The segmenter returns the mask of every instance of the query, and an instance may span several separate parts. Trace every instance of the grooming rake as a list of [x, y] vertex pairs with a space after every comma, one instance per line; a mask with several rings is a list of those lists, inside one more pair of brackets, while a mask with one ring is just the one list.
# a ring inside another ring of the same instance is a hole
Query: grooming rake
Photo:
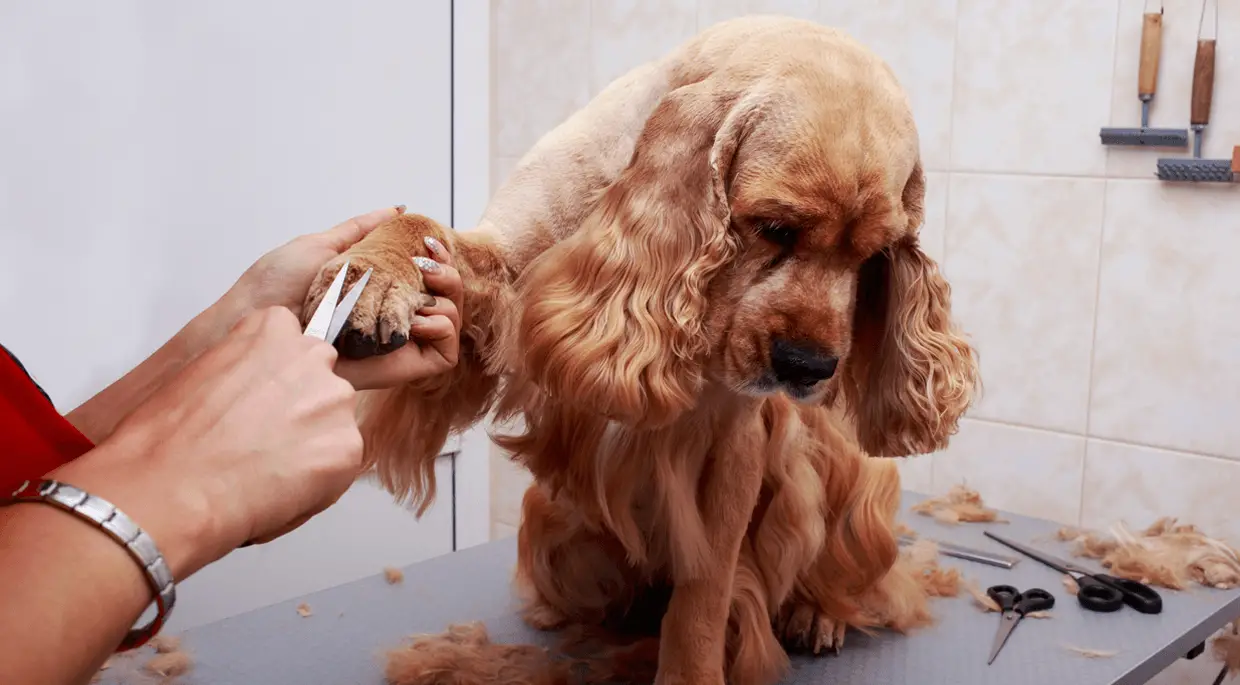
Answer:
[[[1233, 169], [1235, 159], [1201, 159], [1203, 137], [1209, 122], [1214, 82], [1216, 38], [1202, 38], [1207, 4], [1211, 0], [1203, 0], [1201, 24], [1199, 28], [1191, 91], [1190, 124], [1193, 131], [1193, 156], [1189, 158], [1161, 158], [1157, 160], [1157, 178], [1166, 181], [1202, 182], [1234, 182], [1236, 175]], [[1218, 6], [1215, 2], [1215, 30], [1217, 33], [1217, 18]]]
[[1112, 145], [1184, 148], [1189, 144], [1187, 129], [1149, 128], [1150, 109], [1156, 92], [1161, 50], [1163, 9], [1160, 4], [1158, 12], [1144, 12], [1140, 45], [1138, 80], [1138, 96], [1141, 103], [1141, 128], [1127, 128], [1105, 127], [1100, 130], [1101, 143], [1105, 145]]

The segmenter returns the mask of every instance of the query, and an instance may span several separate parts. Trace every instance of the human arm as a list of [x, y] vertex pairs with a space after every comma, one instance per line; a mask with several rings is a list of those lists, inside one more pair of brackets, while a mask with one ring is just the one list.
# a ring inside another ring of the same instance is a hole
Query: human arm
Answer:
[[[361, 466], [361, 438], [354, 419], [356, 394], [351, 385], [332, 372], [337, 353], [327, 344], [302, 335], [297, 318], [285, 308], [271, 308], [247, 315], [225, 338], [185, 366], [121, 421], [111, 436], [85, 455], [47, 475], [109, 501], [143, 528], [162, 552], [178, 582], [250, 539], [269, 539], [333, 503], [353, 481]], [[87, 682], [153, 598], [140, 569], [121, 546], [83, 520], [46, 504], [22, 503], [0, 507], [0, 682], [61, 684]]]
[[[300, 236], [271, 251], [255, 262], [220, 299], [192, 319], [182, 330], [139, 365], [65, 416], [74, 426], [96, 444], [108, 436], [123, 417], [204, 350], [221, 339], [243, 316], [266, 307], [283, 306], [300, 316], [305, 295], [321, 266], [359, 241], [379, 225], [403, 212], [403, 207], [386, 207], [348, 220], [326, 231]], [[427, 286], [438, 296], [433, 304], [420, 311], [421, 317], [410, 332], [411, 337], [427, 344], [410, 346], [399, 353], [365, 361], [341, 360], [336, 371], [359, 389], [389, 386], [446, 370], [455, 363], [462, 285], [446, 251], [440, 251], [435, 257], [446, 267], [426, 277]]]

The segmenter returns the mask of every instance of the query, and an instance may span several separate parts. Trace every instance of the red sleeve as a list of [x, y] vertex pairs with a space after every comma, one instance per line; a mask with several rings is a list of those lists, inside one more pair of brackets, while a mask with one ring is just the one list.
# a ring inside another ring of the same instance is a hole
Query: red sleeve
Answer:
[[25, 481], [40, 478], [53, 469], [76, 458], [93, 448], [93, 444], [71, 424], [61, 416], [52, 403], [21, 365], [4, 347], [0, 345], [0, 491], [6, 494], [15, 490]]

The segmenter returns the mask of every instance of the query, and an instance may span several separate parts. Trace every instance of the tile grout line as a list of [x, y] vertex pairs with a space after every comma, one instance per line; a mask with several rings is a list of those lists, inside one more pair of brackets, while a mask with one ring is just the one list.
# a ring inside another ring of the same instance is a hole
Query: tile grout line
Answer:
[[927, 169], [927, 172], [964, 174], [978, 176], [1000, 176], [1023, 177], [1043, 179], [1071, 179], [1109, 181], [1144, 182], [1162, 183], [1154, 177], [1074, 173], [1045, 172], [1002, 170], [939, 168]]
[[1085, 435], [1087, 439], [1081, 465], [1081, 476], [1080, 511], [1083, 515], [1085, 500], [1085, 477], [1087, 462], [1089, 457], [1088, 440], [1092, 427], [1093, 386], [1097, 354], [1097, 340], [1102, 274], [1102, 257], [1105, 241], [1106, 221], [1110, 180], [1104, 180], [1103, 185], [1101, 220], [1097, 245], [1095, 284], [1095, 296], [1092, 315], [1090, 359], [1087, 375], [1087, 381]]
[[[1090, 359], [1087, 377], [1085, 436], [1091, 433], [1092, 424], [1093, 388], [1097, 351], [1097, 339], [1102, 273], [1102, 257], [1105, 241], [1106, 221], [1110, 180], [1107, 176], [1111, 151], [1107, 147], [1104, 151], [1103, 168], [1104, 176], [1102, 194], [1101, 222], [1097, 244], [1095, 284], [1095, 296], [1092, 317]], [[1114, 105], [1115, 74], [1118, 67], [1120, 29], [1123, 13], [1124, 0], [1116, 0], [1116, 14], [1114, 24], [1112, 66], [1110, 80], [1110, 91], [1112, 95], [1107, 104], [1108, 109], [1107, 122], [1113, 121]], [[1084, 508], [1086, 501], [1086, 474], [1089, 457], [1089, 440], [1087, 436], [1083, 446], [1082, 461], [1080, 471], [1078, 513], [1078, 526], [1084, 518]]]
[[950, 171], [954, 166], [954, 132], [955, 110], [958, 88], [958, 77], [959, 47], [961, 3], [968, 0], [955, 0], [954, 5], [952, 59], [952, 84], [949, 96], [949, 117], [947, 135], [947, 165]]
[[1240, 466], [1240, 458], [1236, 458], [1177, 447], [1137, 442], [1129, 440], [1077, 433], [1016, 422], [1008, 420], [984, 418], [964, 417], [964, 421], [1025, 430], [1062, 437], [1083, 439], [1087, 441], [1098, 441], [1122, 446], [1139, 448], [1223, 462]]
[[[965, 0], [955, 0], [953, 8], [952, 80], [951, 92], [949, 96], [949, 115], [947, 135], [947, 171], [941, 175], [946, 186], [944, 192], [944, 210], [942, 231], [941, 260], [940, 269], [944, 278], [951, 282], [947, 270], [948, 248], [948, 236], [951, 230], [950, 209], [951, 199], [952, 171], [954, 156], [954, 131], [955, 109], [958, 79], [957, 75], [958, 63], [961, 5]], [[930, 461], [930, 480], [929, 489], [934, 490], [936, 486], [937, 459], [933, 457]]]
[[[1116, 0], [1116, 16], [1114, 24], [1112, 66], [1109, 84], [1109, 90], [1112, 95], [1107, 104], [1108, 111], [1106, 121], [1109, 126], [1114, 121], [1115, 99], [1115, 76], [1118, 68], [1121, 27], [1123, 20], [1123, 10], [1124, 0]], [[1112, 151], [1111, 146], [1104, 146], [1103, 176], [1108, 176]]]

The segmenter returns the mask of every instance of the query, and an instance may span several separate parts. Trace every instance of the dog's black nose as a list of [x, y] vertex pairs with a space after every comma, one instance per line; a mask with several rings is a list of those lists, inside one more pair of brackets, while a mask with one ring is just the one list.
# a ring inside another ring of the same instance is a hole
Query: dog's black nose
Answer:
[[839, 358], [810, 346], [792, 343], [783, 339], [777, 338], [772, 341], [771, 354], [771, 362], [772, 370], [778, 382], [794, 385], [809, 386], [832, 377], [838, 365]]

